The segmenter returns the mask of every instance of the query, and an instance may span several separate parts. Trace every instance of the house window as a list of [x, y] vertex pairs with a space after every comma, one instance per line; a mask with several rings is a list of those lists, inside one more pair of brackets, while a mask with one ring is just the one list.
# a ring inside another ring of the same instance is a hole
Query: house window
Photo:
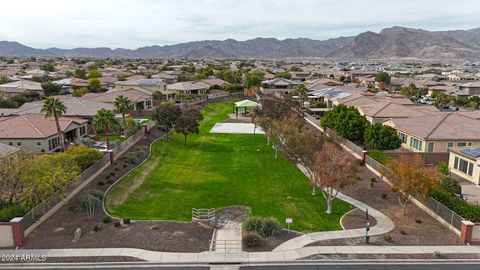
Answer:
[[48, 149], [51, 150], [52, 150], [52, 140], [48, 140], [48, 147], [49, 145]]
[[457, 147], [463, 147], [467, 146], [467, 143], [465, 142], [457, 142]]
[[13, 146], [13, 142], [8, 142], [8, 145]]
[[455, 156], [454, 168], [461, 172], [462, 172], [471, 176], [473, 175], [473, 168], [474, 164], [463, 159], [456, 157]]
[[452, 142], [448, 142], [447, 147], [450, 148], [454, 146], [454, 143]]
[[45, 149], [41, 149], [41, 152], [44, 153], [45, 151]]
[[468, 146], [472, 146], [472, 142], [468, 142], [467, 144]]
[[17, 146], [21, 146], [21, 142], [17, 142]]
[[430, 152], [434, 152], [434, 143], [433, 142], [429, 142], [428, 144], [428, 148], [427, 151]]
[[80, 137], [81, 136], [82, 136], [86, 134], [86, 131], [85, 126], [81, 126], [79, 130]]
[[400, 132], [399, 134], [400, 140], [403, 142], [401, 143], [406, 143], [407, 141], [407, 135], [403, 133]]
[[41, 142], [37, 142], [37, 146], [41, 146]]
[[422, 141], [418, 140], [420, 139], [414, 138], [412, 137], [410, 142], [410, 146], [413, 148], [418, 149], [416, 150], [421, 151], [422, 147]]

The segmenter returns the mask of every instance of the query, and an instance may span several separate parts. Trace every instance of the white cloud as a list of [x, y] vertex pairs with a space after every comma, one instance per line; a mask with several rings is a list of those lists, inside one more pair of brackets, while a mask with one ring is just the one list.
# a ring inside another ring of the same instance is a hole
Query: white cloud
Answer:
[[133, 48], [157, 44], [170, 44], [195, 40], [232, 38], [243, 40], [260, 36], [265, 37], [287, 38], [304, 37], [323, 39], [344, 35], [354, 35], [367, 30], [378, 31], [382, 28], [397, 25], [435, 30], [456, 29], [466, 29], [480, 26], [478, 20], [480, 1], [464, 0], [401, 0], [393, 1], [367, 0], [363, 1], [353, 0], [163, 0], [87, 0], [80, 1], [50, 0], [17, 0], [2, 2], [2, 22], [0, 28], [0, 39], [18, 41], [27, 45], [42, 48], [54, 46], [67, 48], [100, 46]]

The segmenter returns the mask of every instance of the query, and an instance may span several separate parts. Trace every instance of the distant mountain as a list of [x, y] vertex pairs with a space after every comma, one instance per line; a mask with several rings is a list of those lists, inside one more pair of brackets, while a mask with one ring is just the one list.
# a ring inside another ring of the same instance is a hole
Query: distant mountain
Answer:
[[[348, 59], [355, 58], [409, 58], [432, 59], [480, 59], [480, 47], [476, 42], [475, 38], [468, 39], [466, 33], [461, 31], [439, 32], [433, 32], [424, 30], [399, 27], [385, 28], [379, 33], [368, 32], [362, 33], [355, 37], [351, 43], [330, 53], [327, 57]], [[468, 30], [474, 33], [478, 30]]]
[[182, 43], [174, 45], [141, 47], [135, 50], [123, 49], [97, 48], [84, 48], [66, 49], [50, 48], [45, 50], [28, 47], [16, 42], [0, 41], [0, 56], [17, 57], [39, 56], [48, 57], [101, 57], [150, 58], [278, 58], [301, 57], [324, 56], [333, 51], [351, 42], [354, 37], [341, 37], [323, 41], [299, 38], [295, 39], [278, 40], [273, 38], [258, 38], [245, 41], [237, 41], [232, 39], [228, 39], [223, 41], [201, 41]]
[[91, 48], [59, 49], [60, 48], [37, 49], [26, 46], [16, 42], [0, 41], [0, 56], [17, 57], [39, 56], [46, 57], [137, 58], [261, 58], [267, 59], [276, 58], [324, 57], [344, 59], [383, 58], [455, 59], [480, 59], [480, 28], [468, 30], [435, 31], [398, 27], [385, 28], [379, 33], [365, 32], [353, 37], [342, 37], [325, 40], [315, 40], [303, 38], [279, 40], [274, 38], [257, 38], [244, 41], [229, 39], [221, 41], [217, 40], [198, 41], [162, 46], [157, 45], [138, 48], [134, 50], [127, 49]]

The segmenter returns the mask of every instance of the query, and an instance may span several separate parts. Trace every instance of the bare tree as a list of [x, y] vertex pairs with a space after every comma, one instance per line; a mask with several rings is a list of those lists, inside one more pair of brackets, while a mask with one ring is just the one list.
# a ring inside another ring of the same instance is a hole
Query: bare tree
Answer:
[[357, 173], [358, 169], [357, 162], [348, 154], [336, 144], [331, 142], [325, 142], [321, 150], [316, 152], [314, 164], [312, 169], [314, 176], [314, 184], [323, 191], [322, 193], [327, 203], [327, 213], [332, 214], [332, 204], [334, 199], [338, 194], [338, 192], [355, 183], [358, 179]]

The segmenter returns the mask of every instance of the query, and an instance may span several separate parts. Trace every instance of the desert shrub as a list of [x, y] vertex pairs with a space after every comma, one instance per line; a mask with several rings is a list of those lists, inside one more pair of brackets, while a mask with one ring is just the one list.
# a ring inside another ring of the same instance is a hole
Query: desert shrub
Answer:
[[94, 233], [95, 232], [99, 232], [101, 229], [99, 225], [100, 224], [95, 224], [93, 228]]
[[113, 169], [116, 171], [117, 173], [120, 169], [117, 167]]
[[115, 221], [114, 223], [114, 227], [120, 227], [121, 225], [120, 221]]
[[247, 232], [255, 232], [260, 235], [262, 236], [264, 232], [263, 231], [264, 227], [264, 223], [262, 218], [258, 217], [248, 217], [243, 224], [243, 229]]
[[263, 245], [263, 239], [261, 235], [253, 231], [250, 232], [248, 232], [245, 236], [244, 235], [242, 240], [243, 246], [245, 246], [247, 248], [254, 248], [259, 247]]
[[106, 184], [102, 181], [99, 181], [97, 184], [100, 186], [104, 186]]
[[125, 164], [121, 165], [124, 167], [122, 168], [127, 168], [127, 165]]
[[117, 174], [114, 172], [112, 172], [109, 174], [113, 177]]
[[109, 180], [111, 177], [112, 176], [108, 175], [104, 178], [107, 180]]
[[421, 224], [422, 222], [423, 221], [419, 218], [415, 218], [415, 222], [418, 224]]
[[267, 237], [270, 236], [277, 236], [281, 233], [282, 229], [281, 225], [280, 224], [276, 219], [272, 218], [267, 218], [263, 220], [263, 235]]
[[104, 218], [103, 216], [102, 222], [105, 223], [111, 223], [112, 222], [112, 218], [109, 216], [105, 216]]
[[6, 205], [1, 208], [0, 211], [0, 222], [9, 222], [12, 218], [16, 217], [20, 217], [24, 215], [26, 213], [26, 209], [23, 208], [23, 207], [16, 205]]
[[113, 180], [109, 179], [111, 180], [107, 180], [107, 184], [111, 185], [112, 183], [113, 185]]
[[392, 236], [388, 235], [384, 235], [384, 237], [383, 237], [386, 242], [392, 242], [393, 240]]
[[403, 229], [400, 229], [399, 233], [400, 231], [400, 234], [405, 235], [408, 233]]
[[128, 218], [124, 218], [123, 221], [123, 223], [127, 225], [131, 223], [130, 219]]
[[387, 197], [387, 195], [388, 194], [385, 193], [381, 194], [381, 198], [384, 199], [388, 198]]

